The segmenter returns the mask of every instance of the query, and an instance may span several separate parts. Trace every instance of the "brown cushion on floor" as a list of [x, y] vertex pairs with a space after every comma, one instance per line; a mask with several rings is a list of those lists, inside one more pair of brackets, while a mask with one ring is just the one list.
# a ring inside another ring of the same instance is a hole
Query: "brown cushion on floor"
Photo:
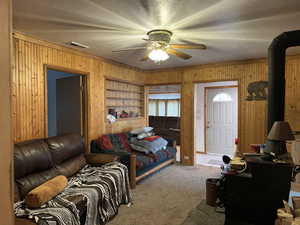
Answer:
[[57, 195], [62, 192], [67, 185], [68, 181], [66, 177], [61, 175], [54, 178], [37, 187], [28, 193], [25, 198], [25, 202], [28, 208], [39, 208], [39, 207], [47, 202]]

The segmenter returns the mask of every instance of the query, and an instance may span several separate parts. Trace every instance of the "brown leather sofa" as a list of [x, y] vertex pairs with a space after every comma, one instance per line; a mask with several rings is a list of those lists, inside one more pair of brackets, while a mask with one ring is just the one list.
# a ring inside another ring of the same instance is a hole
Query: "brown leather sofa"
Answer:
[[[118, 157], [112, 155], [102, 154], [85, 154], [85, 147], [83, 139], [81, 136], [74, 134], [70, 134], [61, 136], [52, 137], [45, 139], [37, 139], [15, 144], [14, 153], [15, 186], [15, 193], [14, 198], [15, 202], [24, 199], [27, 193], [36, 187], [58, 175], [63, 175], [69, 178], [75, 174], [88, 163], [94, 165], [99, 165], [113, 161], [118, 160]], [[78, 207], [83, 209], [80, 212], [81, 222], [84, 223], [86, 213], [82, 207], [85, 203], [85, 199], [81, 197], [77, 197], [69, 200], [75, 203]], [[34, 225], [35, 223], [29, 219], [16, 218], [15, 223], [17, 225]]]

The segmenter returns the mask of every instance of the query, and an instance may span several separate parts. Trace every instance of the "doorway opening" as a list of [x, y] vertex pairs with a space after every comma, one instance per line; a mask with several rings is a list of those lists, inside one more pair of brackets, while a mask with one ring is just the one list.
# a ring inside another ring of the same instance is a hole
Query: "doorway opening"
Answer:
[[196, 164], [199, 164], [213, 166], [219, 166], [223, 164], [222, 159], [223, 155], [233, 156], [235, 147], [235, 141], [238, 136], [238, 81], [226, 81], [222, 82], [199, 83], [195, 85], [195, 144]]
[[87, 136], [87, 112], [86, 108], [87, 104], [86, 88], [86, 76], [78, 73], [73, 73], [47, 68], [47, 81], [46, 85], [47, 97], [46, 111], [48, 116], [46, 130], [47, 128], [47, 135], [48, 137], [61, 135], [69, 133], [76, 133], [86, 138]]
[[160, 85], [148, 86], [148, 106], [149, 126], [154, 128], [154, 132], [158, 135], [168, 139], [176, 140], [177, 150], [176, 161], [180, 161], [180, 129], [181, 107], [181, 85], [169, 84], [167, 85]]

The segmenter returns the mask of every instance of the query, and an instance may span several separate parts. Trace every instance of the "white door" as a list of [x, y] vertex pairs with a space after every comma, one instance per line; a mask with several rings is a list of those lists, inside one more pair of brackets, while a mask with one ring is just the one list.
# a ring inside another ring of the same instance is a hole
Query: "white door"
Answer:
[[206, 127], [205, 125], [206, 133], [206, 152], [209, 153], [233, 155], [234, 146], [235, 142], [235, 138], [237, 138], [238, 124], [238, 100], [237, 87], [231, 87], [229, 88], [206, 88]]

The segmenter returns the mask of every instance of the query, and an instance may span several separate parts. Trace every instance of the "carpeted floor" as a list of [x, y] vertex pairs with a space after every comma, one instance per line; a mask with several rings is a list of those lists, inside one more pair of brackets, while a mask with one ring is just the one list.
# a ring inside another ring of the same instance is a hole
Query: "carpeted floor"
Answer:
[[200, 204], [194, 209], [190, 212], [188, 216], [182, 224], [183, 225], [224, 225], [225, 219], [225, 214], [223, 213], [219, 213], [215, 211], [215, 207], [212, 207], [207, 205], [205, 200], [202, 200]]
[[191, 210], [195, 208], [205, 197], [205, 182], [208, 177], [217, 177], [220, 173], [220, 169], [213, 167], [198, 166], [196, 167], [187, 167], [176, 165], [172, 165], [147, 178], [139, 184], [137, 186], [135, 190], [133, 190], [134, 203], [131, 207], [121, 206], [119, 210], [119, 214], [108, 224], [110, 225], [181, 225]]

